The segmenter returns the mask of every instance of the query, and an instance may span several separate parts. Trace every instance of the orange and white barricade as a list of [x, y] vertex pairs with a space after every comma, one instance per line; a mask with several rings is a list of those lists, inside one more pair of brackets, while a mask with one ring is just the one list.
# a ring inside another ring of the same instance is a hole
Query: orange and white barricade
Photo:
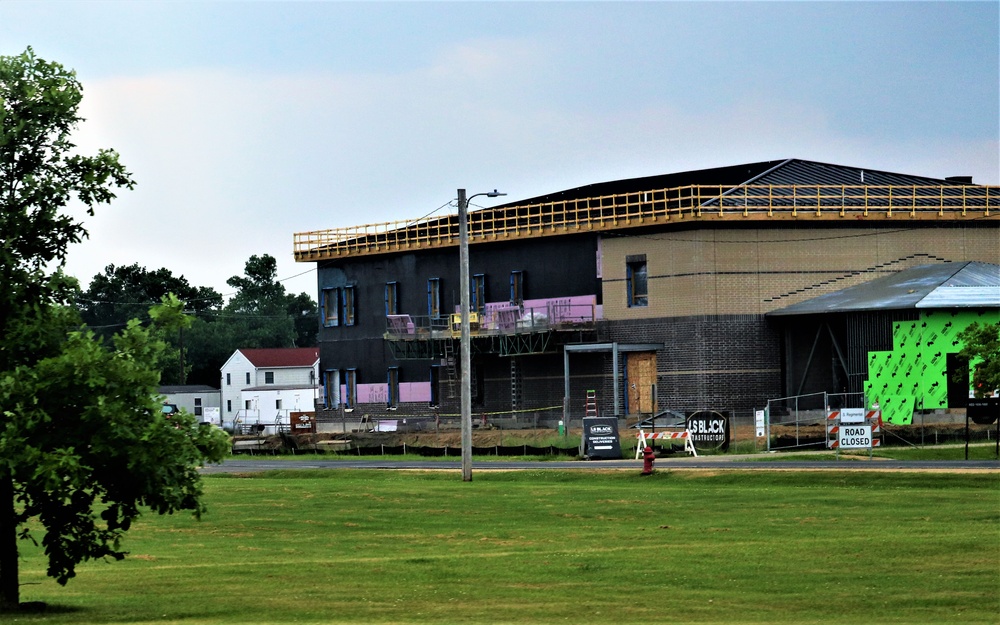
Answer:
[[863, 410], [857, 409], [852, 411], [850, 420], [844, 418], [848, 410], [840, 410], [830, 411], [827, 416], [827, 448], [839, 451], [842, 447], [841, 442], [841, 429], [853, 426], [862, 426], [866, 428], [865, 433], [870, 436], [866, 447], [870, 450], [875, 447], [879, 447], [881, 443], [881, 435], [883, 423], [880, 410]]
[[647, 441], [658, 439], [683, 440], [684, 444], [684, 452], [689, 453], [696, 457], [698, 456], [691, 439], [690, 432], [686, 429], [681, 431], [669, 432], [656, 432], [646, 433], [640, 429], [638, 433], [638, 441], [635, 459], [640, 459], [642, 455], [642, 450], [648, 445]]

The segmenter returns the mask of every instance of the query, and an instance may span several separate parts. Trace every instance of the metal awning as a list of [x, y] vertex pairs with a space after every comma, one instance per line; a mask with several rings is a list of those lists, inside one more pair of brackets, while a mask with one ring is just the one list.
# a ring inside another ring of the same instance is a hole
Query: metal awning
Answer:
[[911, 268], [852, 287], [818, 297], [767, 313], [767, 317], [925, 308], [985, 308], [1000, 307], [1000, 265], [976, 262], [962, 262], [927, 265]]

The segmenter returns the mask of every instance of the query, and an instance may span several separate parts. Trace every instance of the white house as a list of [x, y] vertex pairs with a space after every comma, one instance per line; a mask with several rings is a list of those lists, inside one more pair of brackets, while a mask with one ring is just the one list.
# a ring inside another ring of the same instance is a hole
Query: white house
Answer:
[[319, 380], [319, 348], [276, 348], [272, 349], [238, 349], [221, 367], [221, 387], [222, 419], [225, 424], [259, 424], [268, 429], [289, 424], [289, 412], [314, 412]]
[[165, 396], [166, 403], [175, 405], [179, 408], [184, 409], [198, 417], [200, 421], [214, 423], [219, 425], [221, 398], [220, 390], [206, 385], [174, 385], [170, 386], [160, 386], [158, 390], [161, 395]]

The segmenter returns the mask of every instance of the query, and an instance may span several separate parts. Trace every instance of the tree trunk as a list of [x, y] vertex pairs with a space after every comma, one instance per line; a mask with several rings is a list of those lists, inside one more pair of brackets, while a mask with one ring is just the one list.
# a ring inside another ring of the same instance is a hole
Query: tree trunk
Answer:
[[15, 516], [14, 489], [13, 479], [8, 469], [0, 469], [0, 612], [16, 610], [19, 605], [19, 589], [17, 535], [17, 529]]

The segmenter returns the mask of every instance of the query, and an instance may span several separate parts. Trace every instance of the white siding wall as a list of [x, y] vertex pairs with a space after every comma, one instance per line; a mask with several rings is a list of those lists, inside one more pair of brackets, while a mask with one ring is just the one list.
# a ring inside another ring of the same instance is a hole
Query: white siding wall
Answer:
[[262, 386], [266, 384], [266, 372], [273, 372], [274, 376], [273, 384], [281, 386], [294, 385], [308, 386], [317, 383], [315, 378], [310, 379], [310, 372], [315, 370], [311, 367], [298, 367], [294, 368], [264, 368], [257, 370], [255, 380], [254, 386]]
[[[315, 412], [314, 391], [312, 387], [304, 386], [300, 388], [289, 389], [263, 390], [259, 387], [242, 391], [240, 401], [240, 407], [244, 406], [247, 400], [252, 405], [250, 410], [243, 409], [240, 414], [241, 422], [248, 424], [260, 423], [269, 425], [276, 424], [289, 424], [289, 412]], [[281, 409], [277, 408], [277, 400], [281, 400]]]
[[[220, 387], [221, 391], [221, 414], [223, 422], [231, 422], [244, 407], [241, 395], [242, 389], [255, 385], [255, 370], [247, 358], [240, 352], [235, 352], [233, 356], [224, 364], [221, 373]], [[246, 377], [249, 372], [251, 383], [246, 384]], [[227, 373], [229, 379], [231, 383], [227, 385]], [[227, 406], [231, 406], [231, 411], [227, 410]]]
[[[221, 395], [219, 403], [222, 422], [232, 422], [238, 418], [243, 422], [273, 423], [277, 413], [275, 409], [276, 394], [280, 393], [283, 400], [282, 423], [288, 423], [288, 411], [314, 411], [314, 386], [318, 385], [318, 363], [312, 367], [293, 367], [257, 368], [238, 350], [222, 367], [220, 383]], [[297, 386], [300, 390], [263, 391], [257, 390], [245, 393], [243, 389], [272, 386], [266, 383], [266, 372], [273, 372], [273, 386]], [[249, 411], [245, 407], [248, 400], [252, 402]], [[299, 394], [297, 410], [295, 393]], [[246, 383], [248, 374], [250, 382]]]
[[178, 393], [165, 395], [167, 403], [174, 404], [179, 408], [184, 409], [195, 415], [195, 398], [201, 398], [201, 408], [210, 407], [221, 407], [221, 395], [220, 391], [206, 391], [204, 392]]

